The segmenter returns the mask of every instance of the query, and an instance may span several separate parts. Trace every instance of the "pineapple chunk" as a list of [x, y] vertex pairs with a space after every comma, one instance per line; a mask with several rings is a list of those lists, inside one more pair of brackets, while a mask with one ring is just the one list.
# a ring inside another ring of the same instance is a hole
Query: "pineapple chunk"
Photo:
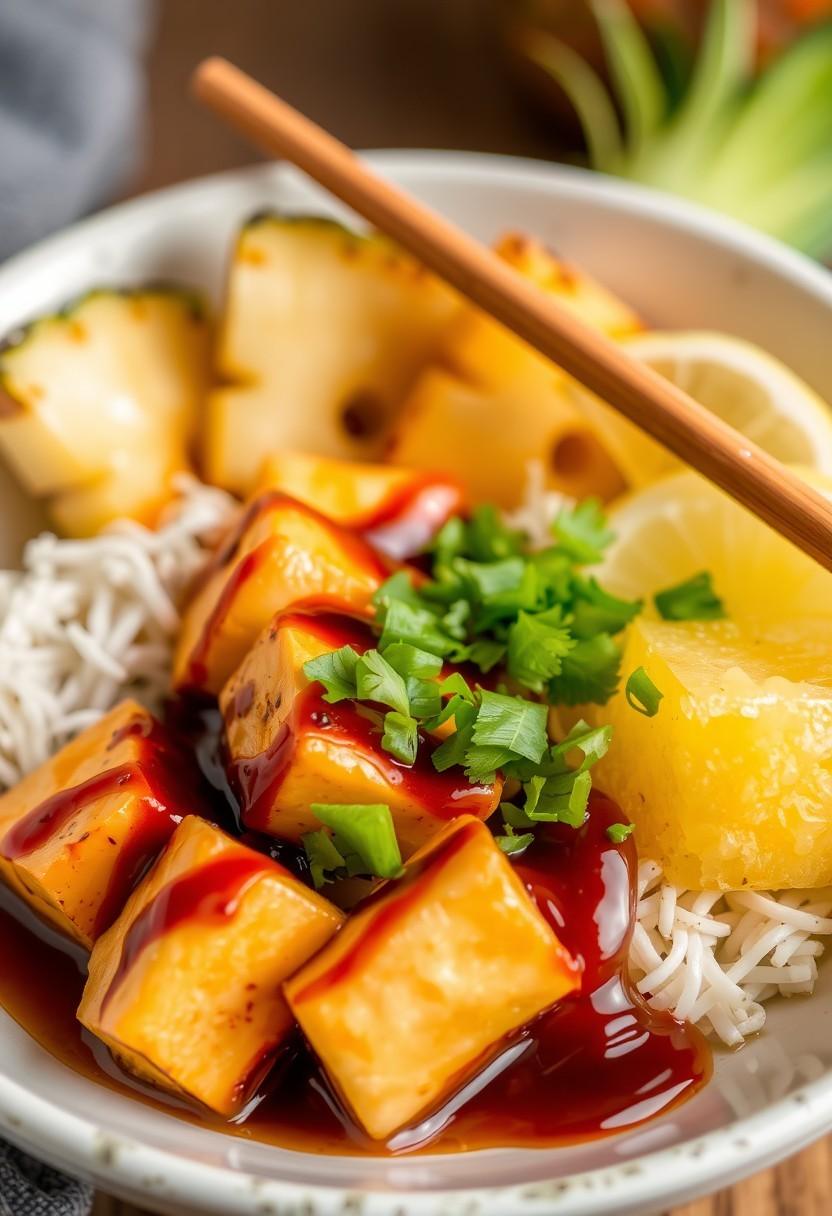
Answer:
[[259, 491], [279, 490], [314, 507], [339, 524], [361, 532], [376, 548], [401, 561], [423, 551], [449, 517], [461, 511], [464, 505], [462, 488], [453, 480], [441, 474], [417, 471], [384, 464], [361, 463], [295, 452], [285, 452], [267, 459], [261, 475]]
[[382, 558], [361, 538], [333, 523], [310, 507], [275, 491], [251, 500], [231, 538], [221, 548], [184, 613], [174, 664], [174, 685], [178, 688], [196, 688], [217, 694], [276, 611], [306, 601], [320, 602], [341, 611], [372, 614], [371, 597], [389, 572]]
[[221, 694], [231, 780], [239, 795], [247, 827], [294, 841], [320, 826], [310, 809], [311, 802], [347, 804], [386, 803], [390, 808], [402, 852], [406, 857], [446, 824], [449, 818], [467, 812], [486, 819], [498, 806], [502, 785], [500, 778], [492, 785], [472, 785], [457, 773], [436, 773], [424, 742], [412, 768], [404, 767], [381, 748], [381, 731], [350, 702], [327, 704], [317, 681], [310, 683], [302, 671], [305, 661], [349, 644], [361, 653], [374, 643], [371, 633], [357, 622], [327, 614], [309, 615], [290, 613], [277, 618], [262, 633]]
[[0, 875], [39, 915], [88, 948], [118, 914], [132, 888], [148, 864], [164, 846], [183, 814], [194, 808], [195, 798], [187, 760], [149, 713], [135, 702], [127, 699], [0, 798]]
[[759, 629], [730, 622], [676, 623], [639, 619], [629, 627], [622, 671], [626, 675], [642, 665], [665, 697], [653, 719], [633, 711], [620, 691], [607, 706], [586, 711], [595, 721], [613, 723], [614, 740], [607, 757], [596, 766], [597, 780], [634, 822], [640, 853], [661, 862], [671, 882], [694, 889], [785, 888], [823, 886], [832, 883], [832, 658], [827, 622], [804, 621]]
[[[594, 493], [608, 500], [623, 489], [623, 480], [594, 425], [578, 407], [571, 380], [562, 371], [498, 323], [472, 307], [466, 307], [449, 330], [438, 366], [425, 371], [407, 398], [388, 447], [390, 460], [414, 468], [433, 468], [441, 451], [443, 469], [457, 477], [474, 502], [495, 502], [507, 508], [516, 506], [522, 497], [530, 461], [542, 461], [548, 488], [578, 498]], [[563, 306], [610, 335], [621, 336], [641, 328], [637, 315], [590, 278], [557, 261], [541, 244], [521, 236], [508, 236], [496, 247], [500, 256]]]
[[329, 940], [343, 922], [343, 914], [271, 859], [224, 835], [217, 827], [191, 815], [181, 822], [162, 857], [137, 889], [111, 929], [96, 943], [78, 1016], [83, 1025], [107, 1044], [122, 1064], [139, 1077], [203, 1105], [228, 1118], [238, 1113], [255, 1093], [293, 1027], [293, 1019], [281, 991], [281, 983]]
[[211, 393], [203, 461], [210, 480], [243, 494], [252, 491], [264, 456], [289, 447], [345, 458], [366, 458], [380, 455], [392, 421], [415, 376], [436, 349], [439, 338], [458, 305], [452, 292], [381, 235], [358, 236], [330, 220], [263, 215], [249, 222], [240, 232], [230, 271], [227, 306], [219, 344], [218, 371], [225, 385]]
[[37, 497], [55, 496], [57, 521], [84, 535], [93, 533], [118, 514], [148, 519], [169, 491], [170, 474], [189, 467], [188, 450], [207, 383], [209, 326], [196, 300], [181, 291], [154, 288], [132, 292], [95, 291], [64, 312], [35, 322], [0, 353], [0, 449], [24, 487]]
[[350, 918], [340, 935], [286, 984], [285, 989], [292, 1010], [337, 1090], [370, 1136], [381, 1141], [435, 1109], [493, 1056], [507, 1037], [579, 986], [579, 971], [533, 903], [515, 871], [482, 823], [465, 815], [449, 825], [409, 862], [403, 879], [386, 885]]

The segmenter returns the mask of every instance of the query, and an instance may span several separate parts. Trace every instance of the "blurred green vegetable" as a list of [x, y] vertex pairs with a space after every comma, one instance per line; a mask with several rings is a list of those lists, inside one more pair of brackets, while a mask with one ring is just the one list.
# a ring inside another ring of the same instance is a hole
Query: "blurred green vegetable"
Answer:
[[571, 45], [542, 31], [529, 32], [525, 52], [560, 85], [577, 113], [585, 136], [590, 162], [594, 168], [691, 198], [746, 221], [815, 257], [832, 253], [832, 23], [815, 28], [792, 43], [754, 80], [756, 10], [753, 0], [712, 0], [701, 46], [682, 100], [675, 106], [651, 45], [625, 0], [592, 0], [613, 89]]

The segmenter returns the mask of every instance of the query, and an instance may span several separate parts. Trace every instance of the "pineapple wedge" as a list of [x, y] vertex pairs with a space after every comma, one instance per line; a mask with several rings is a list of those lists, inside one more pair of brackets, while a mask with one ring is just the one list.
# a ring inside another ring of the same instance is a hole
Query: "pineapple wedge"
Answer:
[[95, 946], [78, 1016], [83, 1025], [105, 1042], [129, 1071], [177, 1095], [192, 1099], [230, 1119], [253, 1097], [294, 1026], [280, 985], [339, 929], [344, 915], [274, 861], [232, 839], [206, 821], [189, 815], [178, 827], [163, 855], [134, 893], [116, 922]]
[[614, 725], [614, 744], [595, 770], [597, 782], [635, 823], [640, 851], [662, 863], [669, 881], [691, 889], [769, 889], [814, 887], [832, 884], [832, 655], [828, 622], [804, 620], [756, 629], [733, 622], [677, 623], [639, 618], [629, 628], [622, 670], [625, 676], [642, 665], [664, 697], [652, 719], [634, 711], [621, 691], [605, 706], [581, 710], [596, 722]]
[[25, 488], [36, 497], [50, 497], [56, 523], [76, 535], [91, 535], [118, 515], [130, 515], [149, 523], [170, 493], [171, 475], [189, 467], [188, 450], [207, 385], [210, 329], [198, 299], [178, 289], [150, 288], [126, 292], [95, 290], [62, 313], [36, 321], [8, 344], [0, 355], [0, 450]]
[[464, 815], [448, 826], [409, 862], [403, 878], [385, 885], [350, 917], [341, 933], [284, 986], [292, 1011], [343, 1098], [372, 1139], [383, 1140], [429, 1113], [459, 1089], [511, 1034], [580, 985], [580, 971], [538, 911], [517, 874], [482, 822]]
[[219, 342], [218, 371], [224, 385], [211, 393], [203, 462], [209, 479], [238, 493], [251, 492], [265, 457], [289, 447], [337, 457], [366, 459], [379, 456], [400, 403], [421, 368], [432, 355], [458, 304], [455, 295], [382, 235], [357, 236], [331, 220], [266, 214], [251, 220], [240, 232], [230, 269], [226, 312]]
[[[443, 345], [439, 364], [423, 373], [404, 405], [387, 452], [392, 462], [419, 468], [433, 468], [441, 451], [443, 469], [459, 478], [472, 500], [495, 502], [510, 509], [521, 500], [530, 461], [543, 461], [548, 487], [578, 498], [593, 493], [609, 499], [623, 488], [622, 478], [592, 422], [578, 409], [569, 377], [494, 320], [470, 306], [461, 310]], [[642, 328], [635, 313], [590, 277], [557, 260], [542, 244], [521, 235], [508, 235], [496, 247], [500, 256], [559, 304], [602, 331], [618, 338]]]

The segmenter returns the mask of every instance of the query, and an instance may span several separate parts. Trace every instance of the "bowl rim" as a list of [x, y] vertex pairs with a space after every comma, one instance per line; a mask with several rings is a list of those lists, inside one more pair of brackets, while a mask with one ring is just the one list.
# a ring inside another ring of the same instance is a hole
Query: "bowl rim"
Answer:
[[[645, 1202], [656, 1208], [702, 1192], [705, 1177], [710, 1190], [730, 1183], [761, 1166], [781, 1159], [832, 1128], [832, 1071], [756, 1113], [689, 1141], [614, 1165], [549, 1180], [500, 1187], [417, 1190], [368, 1191], [284, 1181], [187, 1158], [110, 1132], [38, 1095], [0, 1073], [0, 1130], [9, 1140], [70, 1172], [79, 1172], [107, 1190], [143, 1198], [143, 1202], [165, 1206], [178, 1203], [219, 1214], [293, 1213], [311, 1216], [382, 1216], [395, 1207], [397, 1216], [469, 1216], [497, 1210], [505, 1216], [541, 1216], [552, 1212], [584, 1216], [608, 1214], [613, 1193], [618, 1213], [643, 1212]], [[473, 185], [503, 181], [537, 190], [556, 186], [561, 196], [606, 200], [620, 211], [653, 219], [744, 255], [832, 307], [832, 275], [801, 254], [735, 220], [642, 186], [569, 166], [487, 153], [390, 149], [365, 154], [376, 170], [442, 176]], [[74, 248], [142, 216], [148, 219], [193, 196], [224, 192], [237, 183], [254, 183], [294, 171], [268, 162], [229, 170], [176, 184], [112, 206], [59, 232], [9, 259], [0, 269], [0, 289]]]

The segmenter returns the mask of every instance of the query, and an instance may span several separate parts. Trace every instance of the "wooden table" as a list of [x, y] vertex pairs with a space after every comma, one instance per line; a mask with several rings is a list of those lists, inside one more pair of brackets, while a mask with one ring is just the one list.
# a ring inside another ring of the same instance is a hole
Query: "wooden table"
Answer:
[[[205, 54], [222, 53], [237, 62], [356, 147], [399, 146], [461, 148], [550, 158], [558, 152], [558, 136], [512, 91], [485, 0], [303, 0], [298, 3], [256, 0], [167, 0], [159, 6], [161, 19], [148, 55], [150, 95], [147, 157], [134, 189], [140, 191], [255, 160], [250, 149], [187, 99], [187, 79], [193, 65]], [[719, 1194], [675, 1210], [671, 1216], [829, 1216], [832, 1211], [832, 1142], [829, 1138], [780, 1166]], [[136, 1208], [100, 1195], [94, 1216], [144, 1216]]]

